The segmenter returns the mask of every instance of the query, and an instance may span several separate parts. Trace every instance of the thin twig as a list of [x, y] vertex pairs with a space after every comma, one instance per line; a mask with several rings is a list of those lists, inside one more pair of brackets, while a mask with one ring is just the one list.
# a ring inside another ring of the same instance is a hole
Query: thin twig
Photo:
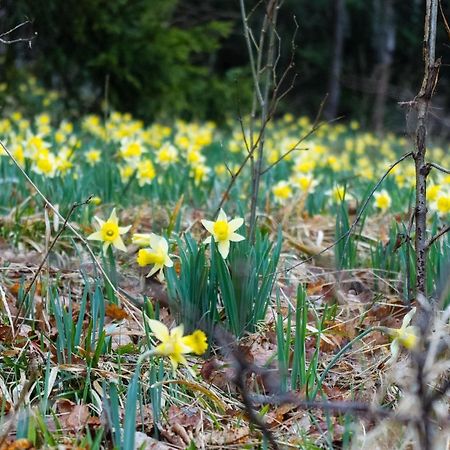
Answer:
[[[78, 202], [73, 204], [69, 212], [66, 217], [62, 226], [51, 243], [45, 254], [32, 279], [28, 285], [25, 291], [13, 324], [13, 328], [16, 327], [20, 319], [20, 315], [22, 311], [23, 306], [25, 303], [26, 299], [38, 277], [53, 248], [63, 232], [66, 228], [69, 220], [76, 208], [88, 204], [93, 196], [91, 195], [89, 198], [82, 202]], [[12, 333], [12, 329], [10, 332]]]
[[291, 404], [306, 409], [319, 409], [327, 411], [335, 411], [341, 413], [346, 413], [351, 412], [362, 416], [366, 416], [370, 418], [388, 418], [396, 421], [409, 423], [409, 422], [417, 420], [411, 417], [401, 416], [397, 414], [393, 411], [386, 408], [378, 407], [368, 403], [353, 401], [322, 401], [306, 400], [291, 392], [272, 395], [252, 395], [253, 402], [257, 404], [265, 404], [276, 405]]
[[443, 167], [433, 162], [430, 162], [426, 164], [430, 167], [432, 167], [444, 173], [449, 174], [450, 174], [450, 170]]
[[415, 351], [413, 354], [416, 373], [417, 395], [420, 410], [421, 422], [416, 425], [421, 447], [424, 450], [431, 450], [433, 446], [431, 411], [432, 405], [427, 402], [428, 394], [428, 383], [425, 371], [425, 357], [429, 348], [427, 337], [429, 333], [432, 314], [432, 307], [427, 298], [427, 252], [428, 248], [427, 233], [427, 177], [431, 168], [426, 161], [427, 141], [427, 124], [430, 105], [438, 80], [440, 64], [440, 60], [435, 58], [438, 5], [438, 0], [426, 0], [423, 42], [423, 53], [424, 73], [420, 90], [414, 101], [417, 114], [417, 123], [415, 135], [415, 148], [413, 154], [415, 165], [415, 177], [416, 181], [415, 190], [415, 230], [416, 302], [418, 309], [416, 323], [420, 332], [421, 351]]
[[434, 236], [427, 241], [426, 246], [427, 251], [436, 240], [437, 242], [437, 240], [448, 232], [450, 231], [450, 225], [446, 225]]
[[257, 426], [261, 431], [273, 450], [278, 450], [279, 447], [271, 431], [263, 419], [256, 413], [251, 395], [246, 384], [246, 378], [248, 374], [257, 371], [265, 370], [248, 362], [239, 350], [239, 348], [236, 344], [233, 336], [222, 328], [216, 327], [214, 334], [221, 347], [221, 350], [224, 356], [232, 359], [234, 367], [234, 375], [231, 381], [235, 384], [241, 395], [245, 411], [251, 423]]
[[249, 55], [251, 68], [254, 84], [255, 89], [259, 100], [262, 105], [263, 99], [262, 94], [260, 89], [256, 66], [255, 64], [252, 46], [249, 31], [248, 19], [246, 13], [245, 4], [244, 0], [240, 0], [240, 6], [243, 25], [244, 31], [244, 36], [247, 46], [248, 53]]
[[9, 39], [3, 39], [3, 37], [8, 35], [20, 28], [30, 23], [30, 22], [31, 21], [27, 20], [17, 25], [11, 29], [7, 31], [0, 34], [0, 43], [1, 43], [5, 45], [9, 45], [21, 42], [27, 42], [31, 48], [31, 42], [37, 35], [37, 33], [34, 33], [34, 36], [27, 38], [20, 38], [8, 40]]

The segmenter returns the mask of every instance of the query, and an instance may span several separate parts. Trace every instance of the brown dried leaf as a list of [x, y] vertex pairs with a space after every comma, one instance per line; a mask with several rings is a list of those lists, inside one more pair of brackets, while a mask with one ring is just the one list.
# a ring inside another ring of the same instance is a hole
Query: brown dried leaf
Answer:
[[56, 402], [57, 408], [60, 414], [59, 420], [63, 428], [71, 432], [77, 432], [81, 430], [87, 424], [90, 417], [89, 408], [85, 405], [79, 405], [67, 399], [61, 399]]
[[238, 428], [231, 428], [229, 427], [224, 430], [214, 430], [209, 434], [208, 439], [210, 445], [216, 445], [220, 446], [243, 443], [250, 433], [250, 427], [242, 425]]
[[135, 432], [135, 448], [142, 450], [171, 450], [172, 448], [163, 443], [152, 438], [141, 432]]
[[0, 450], [33, 450], [34, 448], [33, 444], [30, 440], [26, 439], [18, 439], [14, 441], [8, 441], [1, 445]]
[[115, 304], [107, 304], [105, 308], [105, 315], [113, 320], [122, 320], [128, 318], [128, 313], [117, 305]]
[[200, 410], [196, 407], [185, 406], [181, 407], [181, 408], [175, 405], [171, 405], [168, 412], [169, 420], [170, 423], [173, 424], [177, 423], [183, 426], [183, 427], [192, 428], [192, 429], [197, 427], [201, 421], [201, 415]]

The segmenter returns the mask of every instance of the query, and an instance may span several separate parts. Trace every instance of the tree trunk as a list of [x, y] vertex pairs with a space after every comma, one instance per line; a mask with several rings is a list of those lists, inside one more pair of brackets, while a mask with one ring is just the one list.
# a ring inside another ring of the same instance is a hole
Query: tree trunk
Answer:
[[341, 86], [340, 81], [342, 68], [345, 20], [346, 13], [345, 0], [336, 0], [334, 3], [335, 26], [334, 31], [334, 43], [330, 75], [328, 85], [328, 97], [327, 104], [324, 111], [324, 116], [327, 120], [331, 120], [337, 116], [341, 91]]
[[396, 39], [395, 16], [393, 4], [393, 0], [377, 0], [374, 2], [375, 36], [375, 45], [378, 57], [378, 63], [375, 69], [377, 86], [372, 119], [373, 127], [377, 133], [382, 134], [384, 127], [384, 121], [386, 104], [388, 93], [391, 69], [396, 43]]

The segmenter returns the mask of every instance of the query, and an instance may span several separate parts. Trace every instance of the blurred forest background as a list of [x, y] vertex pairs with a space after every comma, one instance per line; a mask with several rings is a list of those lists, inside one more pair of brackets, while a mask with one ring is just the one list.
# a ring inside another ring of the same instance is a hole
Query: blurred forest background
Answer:
[[[0, 30], [5, 31], [27, 19], [31, 22], [10, 37], [28, 36], [37, 33], [31, 47], [24, 43], [0, 47], [0, 97], [4, 114], [18, 104], [33, 107], [24, 85], [32, 74], [40, 87], [58, 93], [64, 104], [64, 115], [81, 115], [90, 112], [101, 112], [106, 98], [111, 108], [132, 113], [146, 120], [174, 118], [224, 120], [231, 115], [245, 114], [251, 104], [252, 86], [238, 0], [68, 0], [8, 0], [0, 2]], [[363, 126], [380, 132], [386, 129], [401, 132], [405, 130], [405, 110], [398, 106], [398, 102], [412, 100], [418, 91], [423, 73], [421, 46], [423, 31], [424, 0], [285, 0], [280, 11], [278, 33], [281, 39], [279, 68], [286, 67], [293, 55], [297, 77], [295, 85], [280, 107], [279, 114], [289, 112], [295, 115], [315, 115], [322, 99], [329, 92], [325, 113], [327, 118], [342, 116], [360, 121]], [[443, 57], [440, 80], [432, 112], [434, 130], [447, 134], [450, 126], [450, 118], [443, 115], [443, 107], [450, 105], [449, 42], [442, 15], [440, 13], [436, 55]], [[260, 26], [264, 11], [264, 2], [260, 2], [251, 17], [252, 27]], [[442, 11], [446, 17], [450, 17], [450, 2], [442, 1]], [[247, 1], [247, 11], [259, 2]], [[294, 54], [292, 40], [298, 22]]]

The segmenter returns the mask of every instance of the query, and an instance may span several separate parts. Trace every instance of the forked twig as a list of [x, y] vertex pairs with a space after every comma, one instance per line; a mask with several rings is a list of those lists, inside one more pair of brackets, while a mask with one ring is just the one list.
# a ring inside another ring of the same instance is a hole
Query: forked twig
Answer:
[[34, 33], [34, 36], [27, 38], [5, 39], [4, 38], [18, 29], [30, 23], [30, 21], [26, 20], [7, 31], [0, 34], [0, 43], [4, 44], [5, 45], [11, 45], [17, 43], [23, 42], [27, 42], [29, 46], [30, 48], [31, 46], [31, 42], [37, 35], [37, 33]]
[[436, 240], [437, 242], [437, 240], [448, 232], [450, 231], [450, 225], [446, 225], [434, 236], [427, 241], [426, 246], [427, 251]]

